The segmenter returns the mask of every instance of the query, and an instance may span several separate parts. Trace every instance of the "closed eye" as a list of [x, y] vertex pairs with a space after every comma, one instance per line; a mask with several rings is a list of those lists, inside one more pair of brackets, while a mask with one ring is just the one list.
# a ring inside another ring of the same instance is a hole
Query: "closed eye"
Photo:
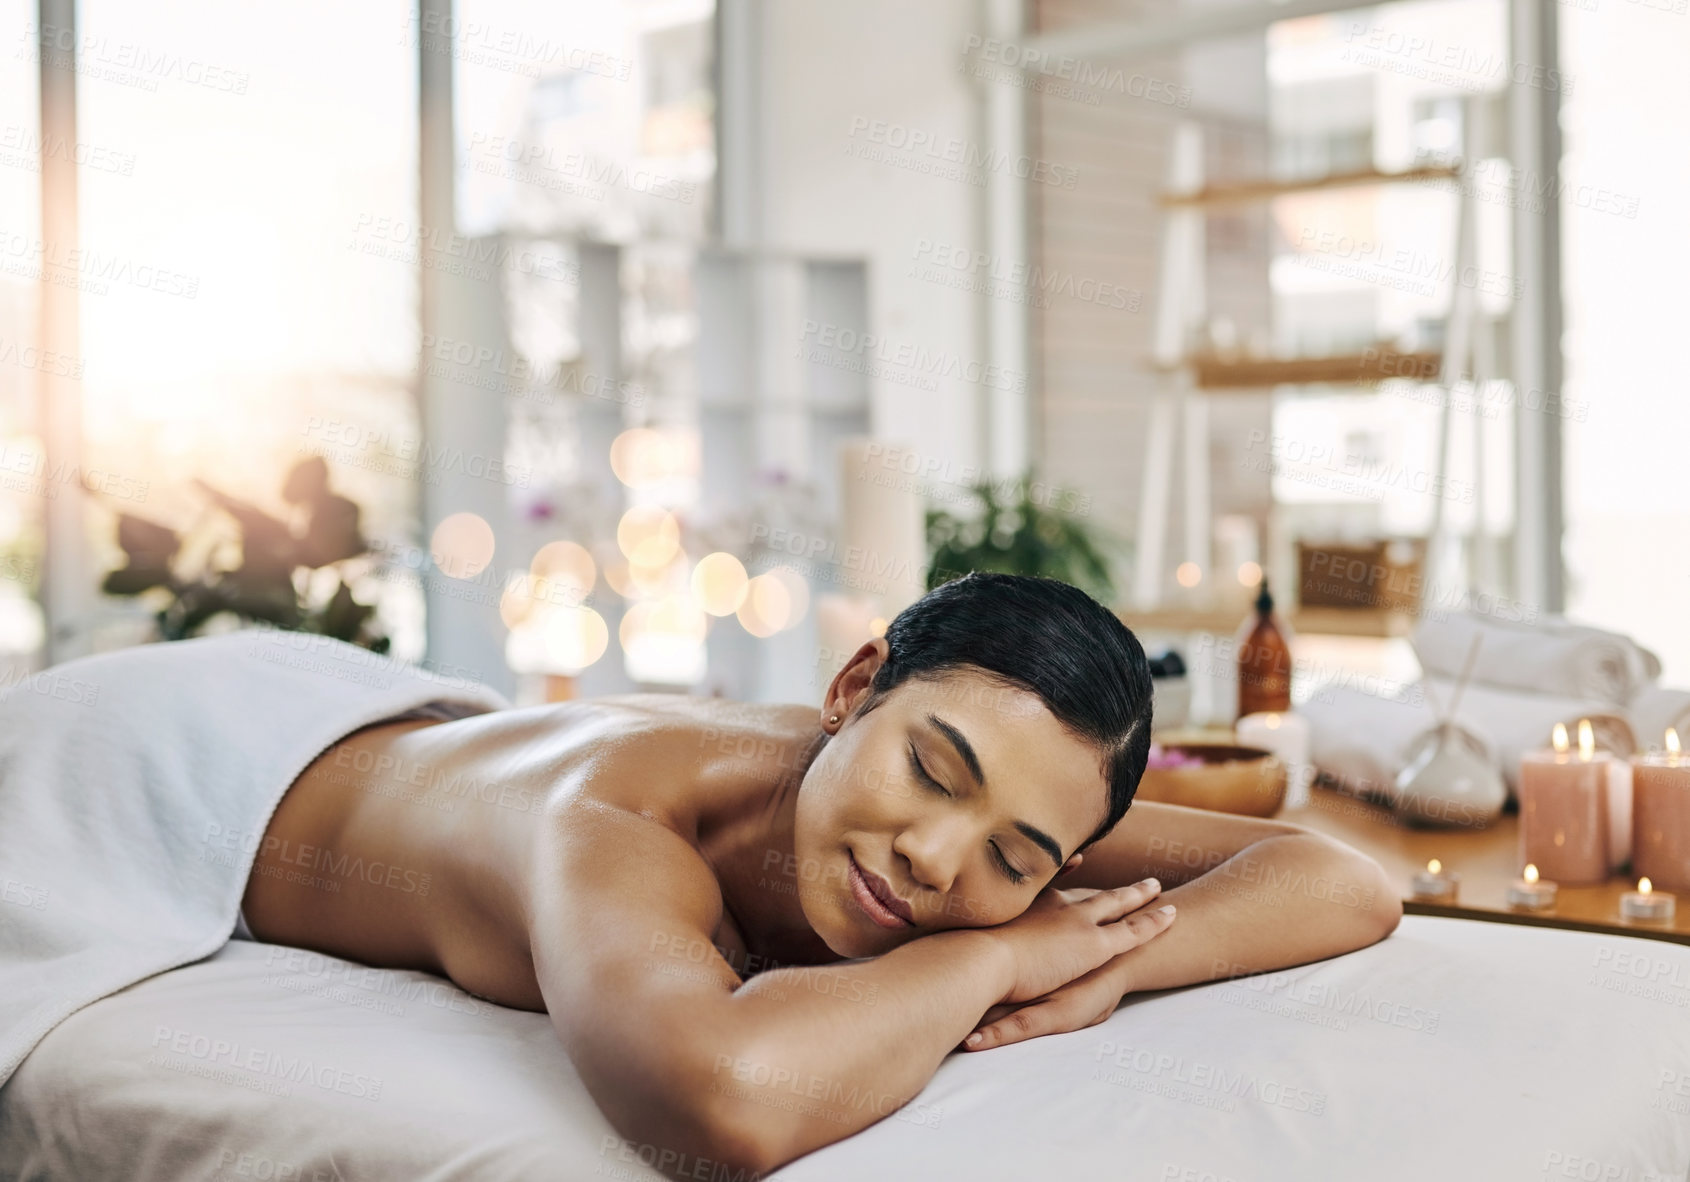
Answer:
[[928, 773], [920, 760], [912, 743], [908, 749], [908, 757], [913, 774], [928, 786], [946, 796], [951, 796], [949, 792]]
[[[908, 749], [908, 758], [913, 775], [932, 789], [948, 797], [952, 794], [933, 777], [929, 774], [921, 762], [912, 743]], [[1028, 876], [1014, 868], [1008, 861], [996, 843], [991, 843], [994, 861], [1000, 871], [1015, 884], [1023, 883]]]
[[992, 848], [995, 859], [1001, 871], [1013, 882], [1018, 884], [1024, 881], [1027, 876], [1010, 865], [999, 847], [993, 842]]

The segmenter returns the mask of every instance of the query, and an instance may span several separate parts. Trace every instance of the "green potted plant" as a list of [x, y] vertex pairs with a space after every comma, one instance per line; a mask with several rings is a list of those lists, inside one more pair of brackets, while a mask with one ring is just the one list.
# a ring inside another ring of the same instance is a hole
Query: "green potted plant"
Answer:
[[1127, 542], [1089, 519], [1090, 499], [1036, 482], [1031, 470], [1007, 489], [991, 481], [977, 481], [968, 486], [968, 501], [982, 506], [977, 517], [929, 507], [926, 514], [926, 533], [930, 561], [926, 578], [927, 590], [975, 570], [1050, 577], [1075, 585], [1109, 607], [1116, 601], [1112, 558], [1126, 555]]
[[[108, 595], [137, 596], [162, 588], [169, 598], [154, 618], [161, 638], [168, 641], [196, 636], [213, 616], [226, 612], [243, 621], [326, 635], [385, 654], [392, 642], [377, 626], [374, 606], [356, 601], [339, 563], [368, 554], [356, 503], [331, 491], [326, 461], [312, 456], [292, 466], [281, 495], [305, 517], [301, 530], [198, 479], [194, 482], [202, 494], [235, 521], [240, 537], [241, 565], [228, 569], [207, 564], [189, 575], [179, 574], [174, 566], [183, 541], [178, 531], [129, 513], [118, 515], [117, 539], [126, 556], [126, 565], [108, 572], [101, 588]], [[327, 567], [340, 574], [337, 587], [324, 602], [307, 602], [299, 589], [308, 572]]]

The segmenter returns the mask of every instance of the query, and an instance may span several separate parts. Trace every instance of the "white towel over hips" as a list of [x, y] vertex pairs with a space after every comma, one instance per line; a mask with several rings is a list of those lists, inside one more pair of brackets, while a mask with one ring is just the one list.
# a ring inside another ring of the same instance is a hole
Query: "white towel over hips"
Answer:
[[451, 679], [328, 637], [272, 630], [255, 630], [136, 647], [65, 662], [28, 678], [0, 695], [0, 1086], [48, 1031], [79, 1009], [144, 978], [212, 955], [230, 936], [260, 839], [286, 789], [315, 757], [351, 731], [437, 700], [458, 704], [460, 715], [509, 708], [512, 703], [488, 685]]

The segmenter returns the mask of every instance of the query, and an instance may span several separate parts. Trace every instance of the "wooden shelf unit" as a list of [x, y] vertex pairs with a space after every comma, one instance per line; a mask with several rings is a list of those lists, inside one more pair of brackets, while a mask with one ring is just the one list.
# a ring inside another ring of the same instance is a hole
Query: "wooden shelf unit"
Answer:
[[[1297, 386], [1370, 387], [1392, 381], [1435, 385], [1471, 367], [1476, 384], [1481, 370], [1474, 344], [1475, 292], [1454, 282], [1442, 340], [1435, 349], [1400, 350], [1385, 341], [1359, 351], [1320, 356], [1282, 357], [1224, 353], [1202, 346], [1199, 328], [1206, 314], [1207, 218], [1215, 207], [1264, 203], [1283, 196], [1367, 186], [1434, 185], [1457, 195], [1453, 256], [1456, 275], [1476, 256], [1474, 196], [1463, 183], [1469, 162], [1456, 160], [1397, 169], [1366, 168], [1302, 177], [1261, 177], [1213, 181], [1204, 176], [1203, 130], [1195, 120], [1183, 120], [1175, 127], [1166, 190], [1159, 199], [1163, 224], [1155, 344], [1148, 367], [1163, 376], [1162, 389], [1152, 398], [1145, 430], [1136, 540], [1139, 548], [1130, 601], [1153, 616], [1167, 603], [1168, 535], [1175, 464], [1182, 468], [1185, 536], [1181, 558], [1207, 571], [1212, 565], [1211, 476], [1209, 450], [1210, 396], [1219, 393], [1267, 394]], [[1335, 617], [1316, 626], [1341, 628], [1346, 635], [1403, 635], [1392, 620], [1365, 621]], [[1451, 413], [1449, 399], [1440, 408], [1438, 476], [1446, 470]], [[1443, 499], [1434, 499], [1433, 538], [1445, 530]]]
[[1302, 178], [1256, 178], [1211, 185], [1188, 192], [1163, 193], [1158, 202], [1164, 207], [1212, 207], [1255, 203], [1283, 196], [1331, 189], [1384, 184], [1423, 184], [1456, 179], [1462, 174], [1458, 165], [1428, 165], [1404, 170], [1390, 171], [1367, 169]]
[[1184, 361], [1192, 374], [1194, 386], [1199, 389], [1253, 390], [1269, 391], [1281, 385], [1329, 383], [1368, 385], [1397, 378], [1419, 382], [1435, 381], [1441, 372], [1443, 356], [1439, 351], [1401, 351], [1386, 343], [1376, 348], [1353, 354], [1289, 358], [1249, 357], [1226, 358], [1214, 355], [1196, 355]]

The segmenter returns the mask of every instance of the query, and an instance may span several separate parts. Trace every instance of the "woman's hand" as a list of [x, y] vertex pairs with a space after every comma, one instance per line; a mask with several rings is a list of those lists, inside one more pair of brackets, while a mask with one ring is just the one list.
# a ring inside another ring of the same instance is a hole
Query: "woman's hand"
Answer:
[[1175, 917], [1173, 905], [1142, 911], [1160, 892], [1160, 884], [1153, 878], [1132, 885], [1108, 890], [1045, 888], [1019, 917], [987, 930], [1009, 949], [1015, 966], [1014, 982], [999, 1003], [1018, 1003], [1039, 999], [1092, 973], [1123, 953], [1144, 944], [1169, 926]]
[[[1171, 925], [1175, 914], [1174, 906], [1143, 910], [1161, 891], [1155, 878], [1107, 891], [1046, 888], [1023, 915], [991, 931], [1007, 938], [1018, 963], [1016, 984], [1000, 1003], [990, 1008], [963, 1047], [978, 1051], [1046, 1034], [1072, 1031], [1103, 1022], [1113, 1012], [1128, 989], [1124, 967], [1125, 953], [1146, 943]], [[1098, 956], [1097, 948], [1114, 949]]]
[[1130, 987], [1123, 965], [1128, 955], [1123, 954], [1088, 974], [1028, 1003], [995, 1005], [986, 1011], [976, 1029], [963, 1043], [963, 1049], [973, 1051], [985, 1050], [1044, 1035], [1074, 1031], [1099, 1024], [1113, 1014]]

